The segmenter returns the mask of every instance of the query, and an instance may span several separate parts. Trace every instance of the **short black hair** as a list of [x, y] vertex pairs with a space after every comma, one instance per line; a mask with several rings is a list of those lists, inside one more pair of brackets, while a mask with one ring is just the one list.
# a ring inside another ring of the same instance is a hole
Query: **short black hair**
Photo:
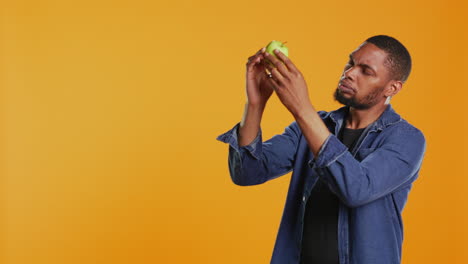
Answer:
[[404, 83], [407, 79], [411, 71], [412, 62], [411, 61], [411, 57], [408, 51], [403, 44], [402, 44], [396, 39], [392, 37], [385, 35], [377, 35], [367, 39], [365, 42], [373, 44], [387, 53], [386, 63], [390, 71], [390, 78], [396, 80], [402, 81]]

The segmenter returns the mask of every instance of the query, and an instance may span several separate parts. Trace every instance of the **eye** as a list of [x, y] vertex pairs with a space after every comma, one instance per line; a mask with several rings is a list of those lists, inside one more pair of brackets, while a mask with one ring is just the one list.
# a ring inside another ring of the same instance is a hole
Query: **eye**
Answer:
[[363, 73], [366, 75], [372, 75], [372, 72], [369, 70], [363, 70]]

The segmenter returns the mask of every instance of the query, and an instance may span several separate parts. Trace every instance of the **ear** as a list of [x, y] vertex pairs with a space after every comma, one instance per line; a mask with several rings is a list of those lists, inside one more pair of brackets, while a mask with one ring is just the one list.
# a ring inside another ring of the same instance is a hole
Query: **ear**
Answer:
[[394, 80], [390, 82], [387, 89], [385, 93], [385, 96], [391, 96], [393, 97], [395, 95], [402, 89], [403, 83], [400, 81], [399, 81]]

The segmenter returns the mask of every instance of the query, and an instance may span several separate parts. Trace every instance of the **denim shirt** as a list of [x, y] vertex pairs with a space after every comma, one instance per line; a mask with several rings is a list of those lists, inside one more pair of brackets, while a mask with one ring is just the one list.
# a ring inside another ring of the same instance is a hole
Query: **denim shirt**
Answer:
[[357, 141], [353, 149], [349, 150], [336, 136], [344, 124], [349, 107], [345, 106], [331, 112], [321, 111], [317, 112], [331, 133], [325, 141], [315, 158], [296, 121], [287, 126], [282, 134], [278, 134], [263, 143], [261, 128], [255, 139], [248, 145], [239, 147], [237, 133], [240, 123], [225, 133], [220, 135], [216, 139], [229, 145], [228, 165], [231, 178], [234, 184], [245, 186], [261, 184], [293, 171], [283, 213], [270, 263], [277, 264], [299, 263], [304, 214], [309, 195], [318, 178], [323, 179], [333, 193], [339, 198], [338, 230], [338, 247], [340, 264], [396, 264], [401, 262], [403, 235], [402, 211], [413, 183], [418, 177], [426, 147], [425, 137], [421, 131], [400, 117], [389, 104], [377, 120], [368, 126]]

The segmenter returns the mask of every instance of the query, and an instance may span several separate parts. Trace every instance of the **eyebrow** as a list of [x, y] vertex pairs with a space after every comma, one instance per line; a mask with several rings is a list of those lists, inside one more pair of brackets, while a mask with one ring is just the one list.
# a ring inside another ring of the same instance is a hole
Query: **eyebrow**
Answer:
[[[371, 69], [375, 74], [376, 72], [376, 70], [374, 68], [367, 64], [362, 63], [360, 64], [359, 65], [359, 66], [363, 66], [362, 67]], [[352, 55], [354, 54], [350, 54], [349, 57], [350, 61], [354, 61]]]

